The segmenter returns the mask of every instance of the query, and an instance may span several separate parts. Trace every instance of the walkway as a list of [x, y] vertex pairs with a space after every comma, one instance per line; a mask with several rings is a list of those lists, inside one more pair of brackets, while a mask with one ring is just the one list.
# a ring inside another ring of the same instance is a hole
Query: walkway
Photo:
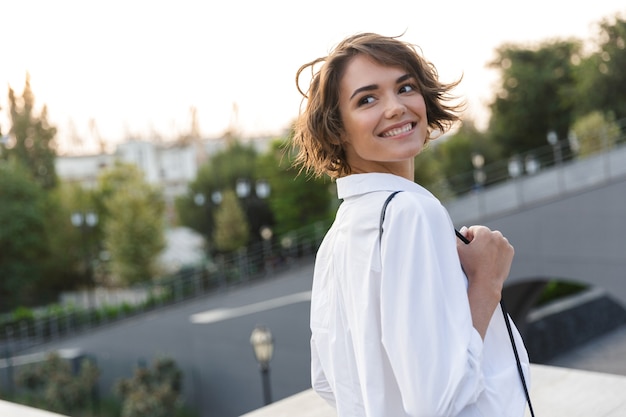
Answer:
[[[622, 376], [541, 365], [531, 365], [531, 398], [536, 416], [599, 417], [623, 417], [626, 413], [626, 376]], [[334, 417], [337, 413], [310, 389], [303, 392], [242, 416], [245, 417]], [[526, 416], [531, 416], [527, 409]]]
[[[593, 340], [582, 346], [556, 358], [547, 365], [531, 364], [531, 400], [537, 417], [557, 416], [578, 417], [623, 417], [626, 413], [626, 331], [625, 325], [608, 334]], [[311, 390], [307, 390], [277, 402], [271, 405], [246, 414], [240, 417], [336, 417], [333, 409]], [[531, 416], [527, 409], [526, 417]]]

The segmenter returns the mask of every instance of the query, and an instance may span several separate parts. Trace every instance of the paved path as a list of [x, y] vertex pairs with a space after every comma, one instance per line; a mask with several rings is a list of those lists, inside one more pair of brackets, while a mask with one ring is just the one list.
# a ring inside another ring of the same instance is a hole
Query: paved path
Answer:
[[[530, 392], [534, 411], [537, 417], [565, 416], [570, 417], [623, 417], [626, 413], [626, 398], [623, 393], [626, 392], [626, 377], [618, 375], [577, 370], [550, 366], [532, 364], [531, 369], [531, 375], [532, 383]], [[263, 408], [247, 413], [240, 417], [337, 417], [336, 412], [319, 396], [309, 389]], [[527, 406], [525, 417], [530, 417], [530, 412]]]
[[[626, 324], [614, 331], [592, 341], [552, 360], [546, 365], [531, 364], [531, 399], [536, 416], [599, 417], [622, 417], [626, 415], [626, 333]], [[240, 417], [336, 417], [336, 413], [319, 396], [309, 389], [265, 407], [250, 412]], [[530, 413], [527, 408], [525, 417], [529, 417]]]

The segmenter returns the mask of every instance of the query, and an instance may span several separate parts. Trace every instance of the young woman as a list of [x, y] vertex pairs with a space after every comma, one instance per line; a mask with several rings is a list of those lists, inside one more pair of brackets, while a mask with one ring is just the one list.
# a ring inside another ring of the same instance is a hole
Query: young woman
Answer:
[[[435, 67], [422, 58], [415, 47], [396, 38], [367, 33], [346, 38], [327, 56], [301, 66], [295, 80], [306, 101], [296, 125], [293, 144], [298, 153], [297, 163], [306, 171], [335, 178], [339, 197], [343, 201], [316, 257], [310, 320], [313, 388], [337, 409], [338, 417], [470, 416], [523, 417], [526, 401], [499, 302], [503, 284], [508, 275], [515, 250], [500, 233], [478, 225], [460, 231], [470, 241], [467, 245], [458, 241], [447, 211], [433, 195], [414, 182], [414, 161], [435, 132], [443, 133], [459, 120], [460, 107], [452, 104], [451, 90], [459, 83], [440, 83]], [[513, 328], [524, 372], [528, 378], [528, 358], [518, 331]], [[382, 232], [379, 227], [383, 205], [389, 194], [400, 191], [386, 208]], [[309, 88], [303, 91], [299, 81], [307, 69], [312, 75]]]

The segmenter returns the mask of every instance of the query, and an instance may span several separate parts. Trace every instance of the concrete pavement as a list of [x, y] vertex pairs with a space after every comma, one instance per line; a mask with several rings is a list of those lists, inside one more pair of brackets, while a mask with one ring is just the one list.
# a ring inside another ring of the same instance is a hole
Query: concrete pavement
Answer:
[[[623, 417], [626, 413], [626, 396], [622, 393], [626, 392], [626, 377], [622, 376], [535, 364], [531, 368], [531, 399], [536, 417], [558, 416], [577, 417]], [[310, 389], [255, 411], [245, 414], [240, 417], [336, 417], [335, 411]], [[527, 408], [525, 416], [529, 417], [530, 413]]]
[[[580, 417], [622, 417], [626, 415], [626, 343], [626, 324], [614, 331], [591, 341], [550, 361], [545, 365], [532, 364], [530, 395], [536, 417], [557, 416]], [[335, 411], [311, 390], [307, 390], [270, 405], [243, 415], [240, 417], [336, 417]], [[527, 408], [526, 417], [531, 416]]]

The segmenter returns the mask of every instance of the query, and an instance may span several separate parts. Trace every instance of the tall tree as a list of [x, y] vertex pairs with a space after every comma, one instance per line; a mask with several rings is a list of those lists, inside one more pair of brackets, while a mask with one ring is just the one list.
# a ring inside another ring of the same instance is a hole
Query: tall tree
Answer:
[[[488, 134], [479, 131], [471, 120], [463, 122], [458, 130], [446, 137], [435, 141], [430, 145], [432, 149], [425, 149], [426, 153], [432, 153], [431, 157], [437, 161], [437, 166], [445, 180], [445, 185], [438, 184], [439, 189], [435, 188], [432, 192], [439, 192], [443, 198], [465, 192], [475, 187], [478, 180], [475, 176], [473, 163], [476, 157], [481, 158], [480, 162], [486, 167], [499, 158], [500, 148], [491, 142]], [[489, 172], [483, 171], [485, 176], [482, 180], [483, 184], [489, 182]], [[419, 154], [418, 158], [423, 157]]]
[[497, 58], [489, 65], [501, 72], [501, 83], [495, 99], [491, 105], [491, 116], [489, 129], [494, 141], [502, 146], [503, 156], [508, 157], [547, 145], [547, 133], [554, 130], [560, 140], [567, 138], [572, 121], [575, 102], [575, 90], [574, 67], [580, 60], [581, 42], [575, 39], [544, 42], [535, 48], [531, 48], [509, 44], [503, 45], [496, 50]]
[[36, 291], [36, 285], [42, 278], [41, 260], [47, 255], [45, 223], [45, 195], [39, 184], [34, 181], [25, 167], [19, 161], [14, 159], [8, 162], [0, 160], [0, 303], [2, 310], [22, 304], [31, 305]]
[[415, 159], [414, 173], [415, 181], [416, 182], [427, 189], [434, 194], [441, 198], [447, 195], [447, 187], [445, 184], [445, 180], [441, 166], [441, 161], [436, 157], [434, 149], [436, 148], [437, 144], [430, 143]]
[[165, 246], [164, 229], [164, 202], [160, 191], [146, 182], [140, 170], [135, 165], [118, 163], [100, 176], [98, 191], [105, 213], [103, 221], [104, 245], [110, 256], [110, 268], [113, 284], [126, 285], [152, 280], [158, 272], [158, 255]]
[[216, 249], [221, 252], [231, 252], [247, 245], [250, 233], [245, 214], [235, 194], [232, 190], [224, 191], [222, 203], [215, 212], [215, 227], [213, 239]]
[[297, 168], [293, 167], [294, 153], [287, 146], [286, 138], [275, 140], [270, 148], [259, 160], [259, 171], [269, 182], [272, 191], [268, 201], [275, 219], [276, 219], [275, 232], [278, 235], [308, 226], [320, 221], [329, 221], [334, 211], [332, 202], [336, 202], [336, 194], [333, 182], [326, 178], [310, 178], [304, 173], [299, 173]]
[[597, 48], [590, 56], [585, 59], [577, 76], [580, 87], [580, 97], [577, 108], [579, 114], [584, 115], [596, 111], [600, 111], [606, 114], [612, 114], [616, 121], [626, 119], [626, 65], [626, 18], [617, 15], [612, 18], [605, 18], [598, 24], [598, 35], [596, 41]]
[[214, 243], [212, 238], [215, 234], [215, 213], [223, 202], [224, 192], [237, 190], [242, 181], [247, 185], [240, 188], [238, 192], [241, 203], [249, 229], [248, 240], [259, 240], [259, 228], [264, 225], [270, 225], [273, 221], [272, 213], [266, 201], [267, 196], [257, 193], [257, 184], [267, 179], [258, 169], [259, 157], [255, 148], [251, 145], [246, 145], [234, 139], [229, 143], [227, 148], [213, 155], [208, 162], [201, 166], [194, 181], [189, 184], [189, 194], [176, 200], [177, 210], [181, 223], [194, 229], [205, 235], [208, 242]]
[[599, 111], [595, 111], [577, 120], [572, 129], [575, 134], [576, 139], [577, 151], [580, 156], [585, 156], [608, 149], [616, 143], [620, 135], [620, 127], [611, 117], [607, 118]]
[[61, 181], [56, 188], [47, 192], [47, 200], [45, 221], [48, 239], [49, 255], [43, 264], [46, 272], [39, 289], [45, 290], [50, 294], [57, 294], [61, 291], [88, 287], [94, 285], [94, 270], [97, 266], [98, 253], [100, 237], [98, 222], [90, 222], [87, 213], [95, 213], [95, 207], [92, 201], [93, 190], [82, 188], [79, 184]]
[[35, 98], [30, 85], [30, 77], [27, 73], [24, 89], [21, 97], [17, 97], [12, 88], [9, 88], [10, 115], [12, 126], [9, 132], [12, 141], [7, 152], [8, 157], [14, 156], [23, 162], [29, 169], [36, 180], [46, 189], [54, 187], [57, 183], [57, 178], [55, 168], [55, 159], [56, 155], [54, 138], [57, 132], [56, 128], [50, 125], [47, 120], [47, 109], [45, 105], [40, 114], [36, 114], [34, 108]]

